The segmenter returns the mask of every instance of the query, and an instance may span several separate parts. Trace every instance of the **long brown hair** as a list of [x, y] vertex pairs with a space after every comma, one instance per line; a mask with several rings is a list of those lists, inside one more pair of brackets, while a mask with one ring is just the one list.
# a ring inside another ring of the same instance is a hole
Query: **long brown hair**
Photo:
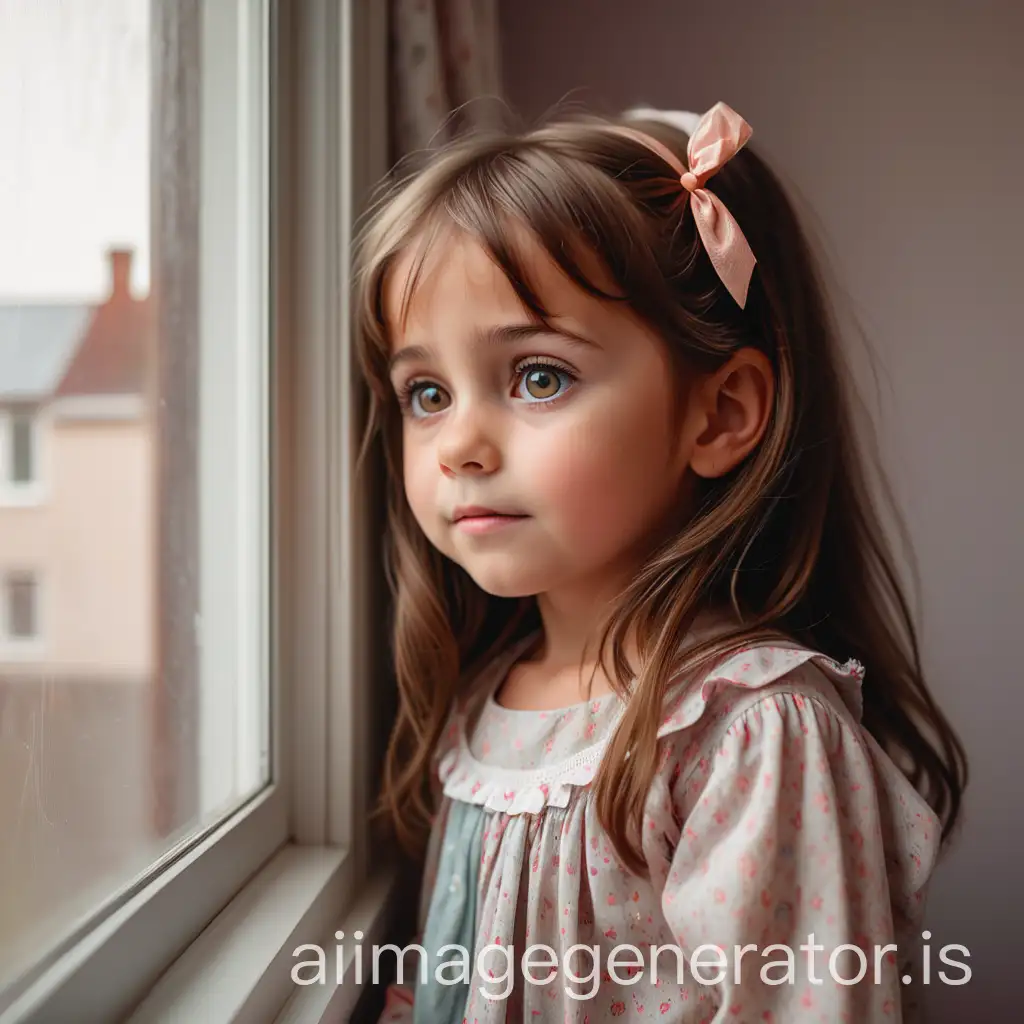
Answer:
[[[763, 442], [725, 478], [705, 482], [683, 530], [654, 552], [625, 591], [601, 633], [601, 661], [611, 652], [610, 681], [629, 702], [594, 784], [598, 813], [626, 867], [644, 871], [637, 830], [657, 762], [656, 733], [668, 685], [737, 649], [781, 634], [841, 661], [854, 657], [865, 666], [863, 723], [929, 801], [949, 834], [957, 818], [967, 774], [964, 749], [926, 687], [912, 618], [870, 492], [872, 481], [857, 445], [837, 333], [807, 242], [781, 184], [749, 144], [707, 183], [735, 216], [758, 259], [745, 310], [733, 303], [709, 263], [676, 176], [657, 154], [609, 129], [627, 122], [579, 113], [557, 117], [530, 130], [473, 133], [431, 154], [424, 165], [387, 183], [358, 238], [356, 293], [360, 363], [371, 393], [366, 440], [380, 430], [388, 468], [388, 567], [394, 598], [393, 652], [400, 702], [386, 758], [381, 805], [406, 849], [420, 850], [433, 810], [429, 766], [452, 703], [477, 667], [540, 624], [535, 598], [499, 599], [481, 590], [463, 569], [431, 547], [412, 516], [402, 489], [402, 426], [388, 371], [390, 329], [383, 311], [384, 281], [400, 253], [421, 246], [403, 299], [407, 303], [432, 240], [447, 223], [469, 232], [486, 248], [527, 309], [543, 321], [549, 319], [509, 224], [523, 226], [578, 287], [605, 302], [625, 302], [661, 336], [679, 373], [715, 370], [741, 347], [754, 346], [770, 358], [775, 374], [774, 408]], [[727, 609], [739, 626], [686, 648], [684, 640], [697, 613], [710, 608]], [[686, 160], [687, 135], [661, 122], [629, 121]], [[611, 291], [583, 271], [582, 252], [596, 255]], [[624, 654], [626, 637], [636, 638], [642, 670], [637, 673]]]

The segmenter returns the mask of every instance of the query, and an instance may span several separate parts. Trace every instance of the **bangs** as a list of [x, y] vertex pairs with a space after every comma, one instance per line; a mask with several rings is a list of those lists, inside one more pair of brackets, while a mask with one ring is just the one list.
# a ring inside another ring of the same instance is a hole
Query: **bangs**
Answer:
[[516, 152], [505, 151], [478, 157], [443, 180], [433, 202], [425, 203], [426, 212], [411, 228], [392, 258], [414, 246], [416, 253], [405, 281], [399, 307], [400, 324], [405, 327], [410, 306], [429, 255], [450, 230], [462, 231], [479, 243], [508, 282], [529, 314], [548, 325], [553, 314], [545, 305], [531, 268], [538, 246], [576, 287], [598, 300], [624, 303], [630, 294], [630, 269], [636, 270], [636, 260], [620, 259], [617, 264], [607, 262], [603, 254], [647, 251], [647, 262], [652, 262], [649, 247], [638, 247], [634, 237], [645, 228], [620, 184], [583, 160], [554, 159], [541, 149], [527, 148]]

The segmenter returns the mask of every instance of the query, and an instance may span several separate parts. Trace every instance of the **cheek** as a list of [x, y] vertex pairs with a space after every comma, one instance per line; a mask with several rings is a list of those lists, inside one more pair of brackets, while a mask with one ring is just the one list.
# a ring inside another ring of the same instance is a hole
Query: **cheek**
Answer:
[[406, 443], [403, 448], [403, 480], [407, 501], [415, 517], [425, 531], [429, 531], [431, 527], [431, 513], [436, 513], [436, 503], [435, 498], [438, 468], [435, 460], [432, 465], [428, 454], [421, 448], [413, 444]]
[[650, 520], [662, 511], [668, 491], [675, 486], [663, 411], [656, 402], [633, 409], [619, 409], [615, 415], [591, 417], [556, 438], [540, 452], [535, 451], [532, 462], [537, 486], [552, 503], [552, 510], [581, 545], [604, 546], [650, 525]]

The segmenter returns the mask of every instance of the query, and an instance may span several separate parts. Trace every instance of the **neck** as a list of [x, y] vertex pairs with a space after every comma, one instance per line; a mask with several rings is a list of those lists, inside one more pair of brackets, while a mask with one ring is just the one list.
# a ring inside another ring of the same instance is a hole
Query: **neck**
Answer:
[[600, 587], [592, 581], [584, 581], [567, 587], [537, 595], [537, 603], [545, 634], [541, 662], [553, 671], [591, 668], [597, 664], [599, 655], [598, 645], [604, 623], [622, 587], [611, 581]]
[[[536, 598], [543, 629], [544, 641], [537, 658], [537, 663], [552, 672], [574, 672], [581, 668], [588, 672], [598, 665], [599, 654], [598, 645], [607, 616], [625, 585], [625, 581], [608, 581], [602, 586], [589, 579], [565, 588], [538, 594]], [[734, 622], [730, 613], [716, 612], [706, 609], [697, 614], [689, 632], [696, 636]], [[626, 638], [625, 654], [631, 665], [638, 666], [636, 638]], [[599, 673], [597, 679], [603, 679], [603, 674]]]

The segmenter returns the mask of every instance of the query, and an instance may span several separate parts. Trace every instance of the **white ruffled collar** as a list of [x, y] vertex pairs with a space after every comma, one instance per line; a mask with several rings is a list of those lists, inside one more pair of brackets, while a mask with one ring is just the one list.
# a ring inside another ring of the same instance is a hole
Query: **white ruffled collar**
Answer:
[[[566, 807], [575, 788], [589, 786], [627, 706], [614, 693], [553, 711], [523, 711], [503, 708], [494, 697], [512, 665], [536, 642], [536, 634], [529, 635], [496, 659], [481, 686], [456, 712], [451, 727], [452, 747], [440, 758], [439, 773], [446, 797], [512, 814], [537, 813], [547, 806]], [[863, 667], [853, 659], [842, 665], [815, 651], [798, 647], [761, 645], [739, 652], [722, 661], [700, 682], [684, 687], [670, 697], [658, 734], [659, 738], [695, 725], [723, 690], [747, 691], [769, 685], [804, 663], [812, 660], [821, 668], [856, 721], [860, 721]], [[568, 717], [599, 725], [589, 736], [585, 729], [568, 751], [540, 748], [550, 742], [552, 725]], [[499, 725], [514, 726], [516, 739], [484, 747], [479, 737]]]

